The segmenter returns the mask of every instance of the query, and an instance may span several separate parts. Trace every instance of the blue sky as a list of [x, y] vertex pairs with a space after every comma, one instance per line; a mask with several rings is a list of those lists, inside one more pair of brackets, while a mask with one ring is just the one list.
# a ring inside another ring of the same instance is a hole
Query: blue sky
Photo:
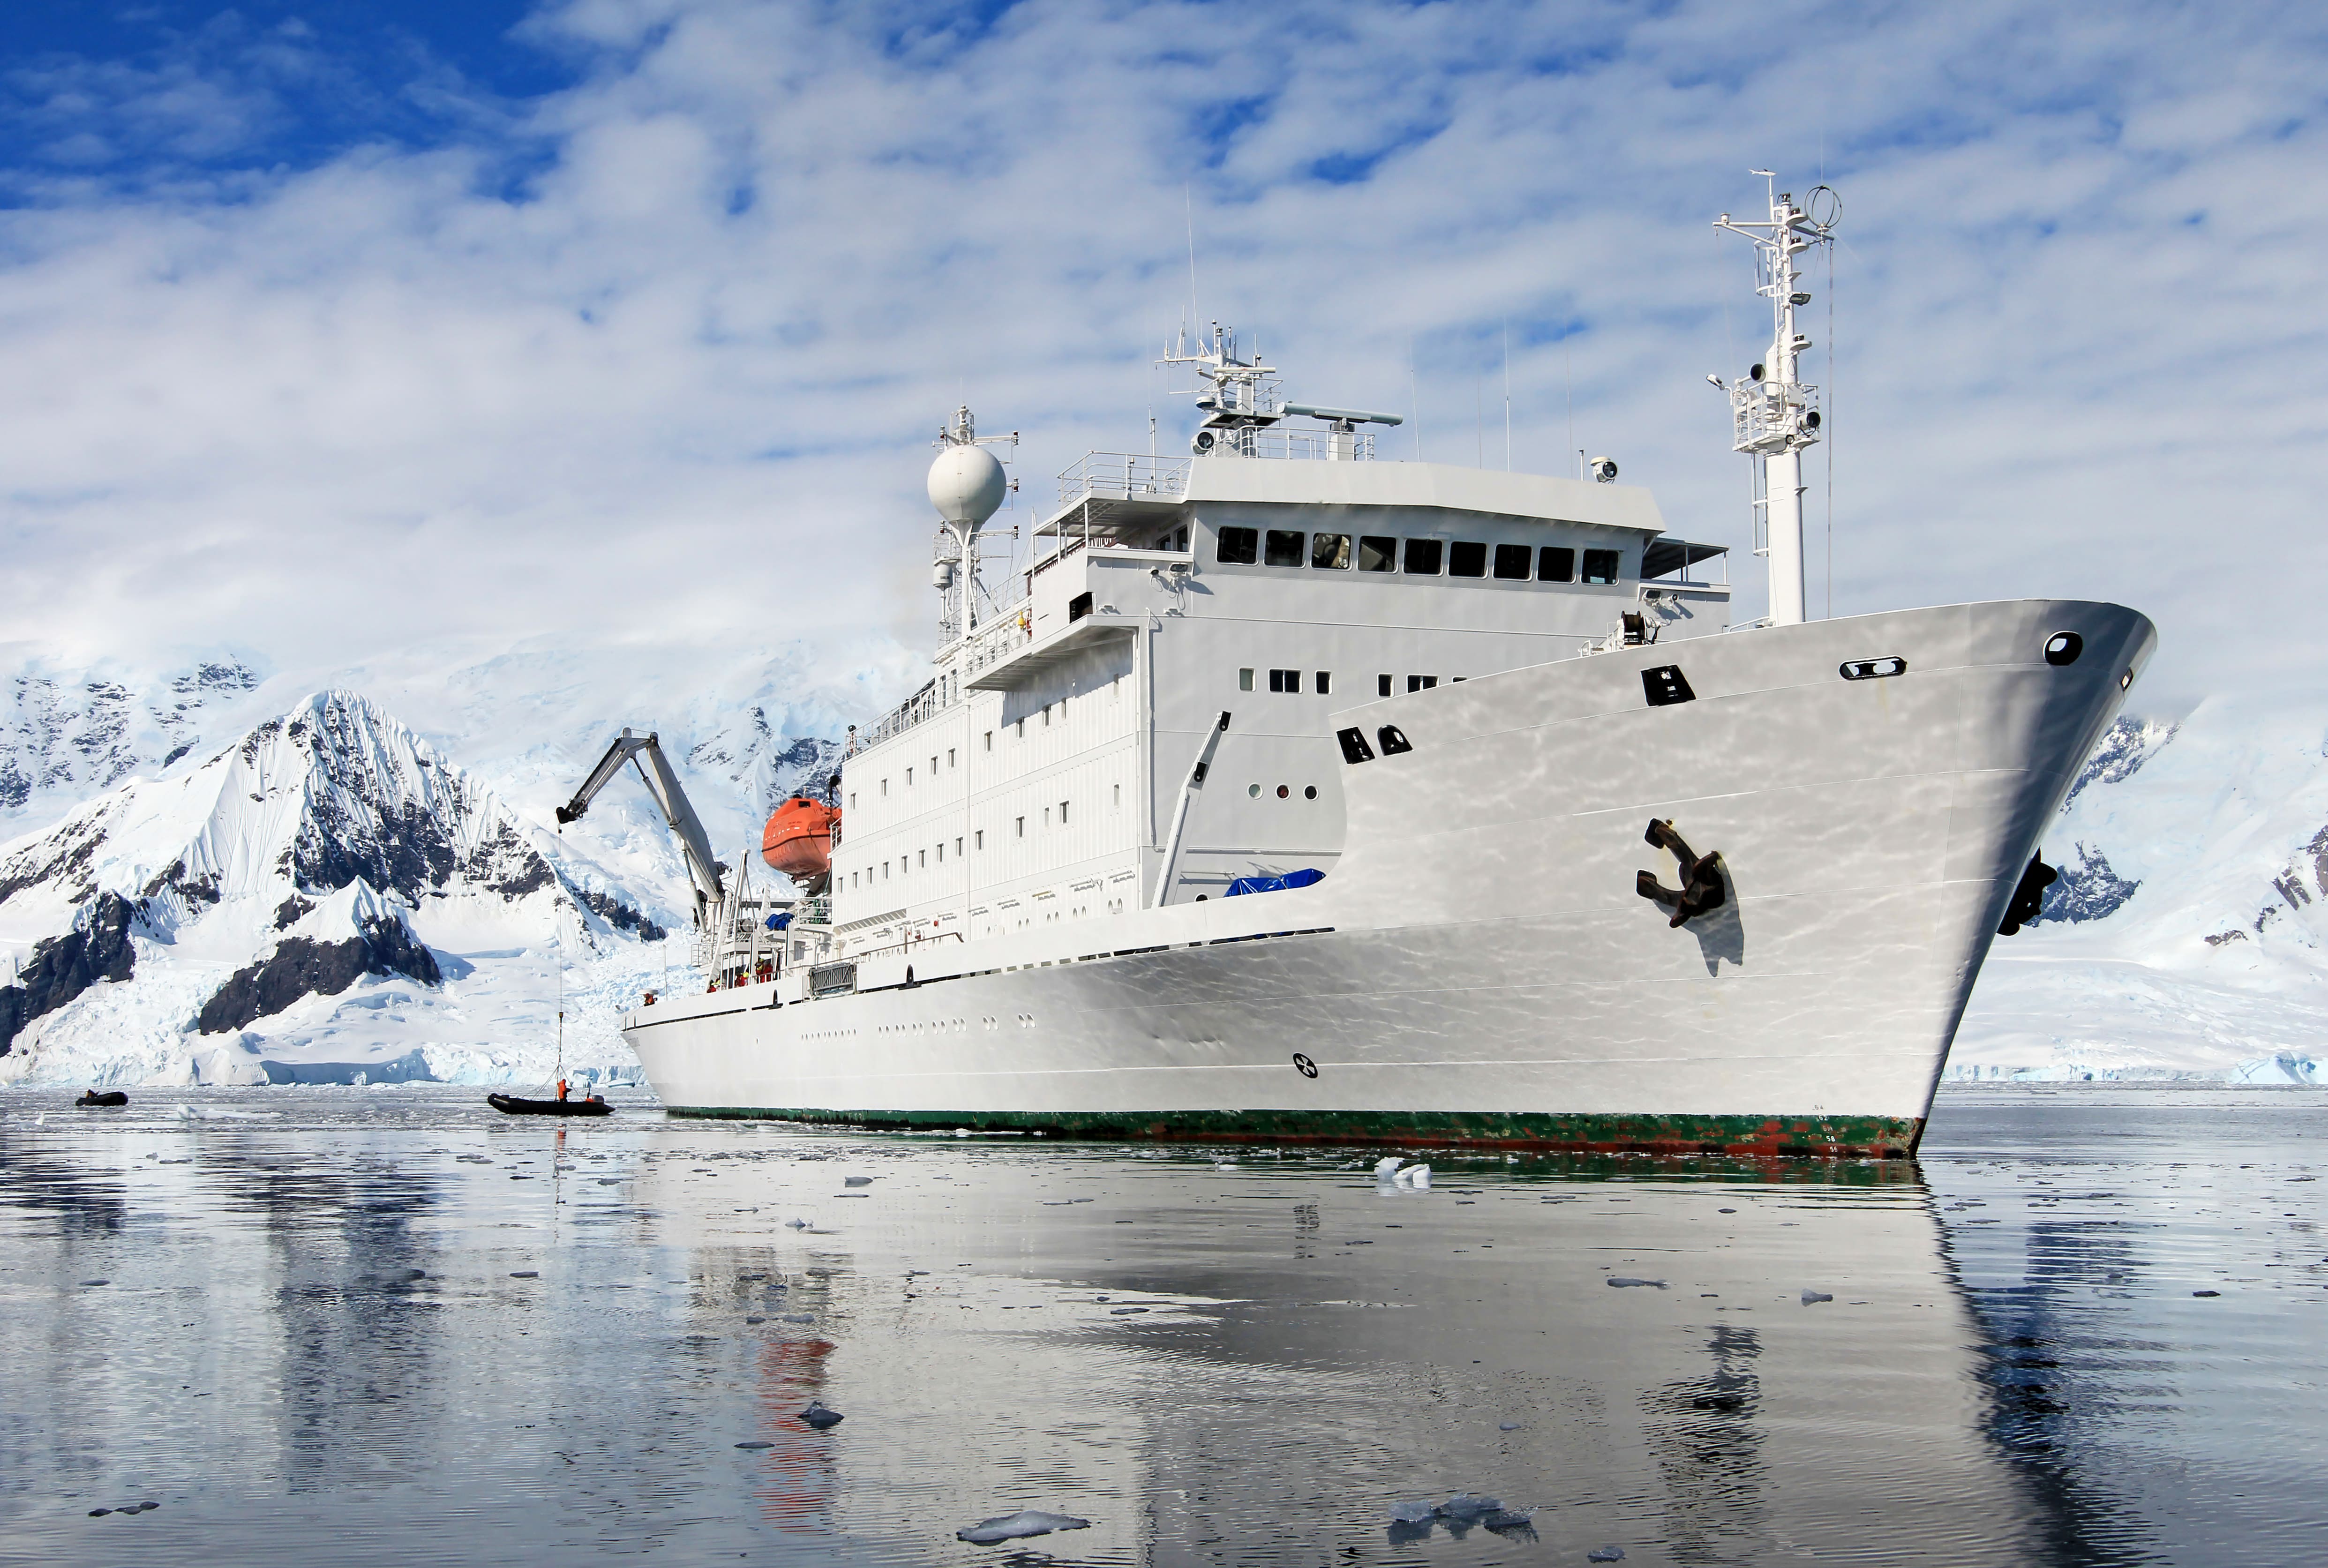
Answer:
[[1085, 448], [1144, 447], [1155, 350], [1189, 312], [1188, 213], [1198, 253], [1195, 315], [1256, 332], [1296, 396], [1414, 413], [1397, 441], [1436, 460], [1501, 462], [1506, 341], [1516, 465], [1563, 472], [1584, 445], [1654, 488], [1676, 532], [1742, 546], [1744, 475], [1706, 371], [1735, 372], [1761, 345], [1744, 247], [1709, 222], [1760, 202], [1756, 166], [1844, 192], [1843, 243], [1811, 314], [1834, 439], [1811, 458], [1815, 606], [1824, 604], [1829, 457], [1836, 612], [2039, 593], [2118, 598], [2153, 612], [2165, 634], [2144, 700], [2168, 710], [2230, 687], [2314, 690], [2328, 669], [2322, 534], [2325, 26], [2301, 5], [1818, 5], [1030, 4], [980, 7], [638, 0], [378, 5], [48, 4], [14, 23], [0, 60], [0, 605], [23, 649], [125, 658], [233, 643], [287, 668], [349, 664], [415, 639], [744, 633], [815, 639], [871, 626], [926, 644], [926, 440], [956, 400], [1028, 437], [1016, 468], [1031, 502]]

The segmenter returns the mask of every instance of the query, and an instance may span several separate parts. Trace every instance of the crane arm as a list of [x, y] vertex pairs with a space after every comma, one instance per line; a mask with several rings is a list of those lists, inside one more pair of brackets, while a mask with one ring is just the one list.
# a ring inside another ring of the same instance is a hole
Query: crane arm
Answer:
[[656, 734], [637, 737], [626, 728], [566, 805], [557, 808], [556, 816], [560, 826], [582, 818], [593, 799], [616, 775], [644, 754], [638, 771], [680, 845], [696, 895], [698, 924], [701, 923], [708, 906], [724, 901], [725, 890], [718, 865], [711, 852], [707, 833], [662, 752]]

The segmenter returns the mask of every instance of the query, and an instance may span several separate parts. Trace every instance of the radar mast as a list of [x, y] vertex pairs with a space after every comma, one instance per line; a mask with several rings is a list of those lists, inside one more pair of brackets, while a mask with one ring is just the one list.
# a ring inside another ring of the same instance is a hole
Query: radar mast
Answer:
[[1797, 330], [1795, 312], [1812, 296], [1800, 289], [1797, 255], [1830, 239], [1841, 204], [1834, 190], [1823, 184], [1814, 188], [1802, 207], [1776, 189], [1774, 174], [1751, 170], [1771, 183], [1768, 221], [1739, 221], [1723, 212], [1714, 227], [1746, 236], [1756, 247], [1757, 292], [1771, 301], [1775, 333], [1767, 357], [1733, 383], [1712, 378], [1729, 393], [1733, 409], [1734, 450], [1749, 455], [1753, 465], [1757, 553], [1768, 556], [1769, 624], [1798, 624], [1807, 619], [1799, 454], [1818, 440], [1822, 417], [1816, 406], [1817, 389], [1798, 380], [1798, 357], [1812, 343]]

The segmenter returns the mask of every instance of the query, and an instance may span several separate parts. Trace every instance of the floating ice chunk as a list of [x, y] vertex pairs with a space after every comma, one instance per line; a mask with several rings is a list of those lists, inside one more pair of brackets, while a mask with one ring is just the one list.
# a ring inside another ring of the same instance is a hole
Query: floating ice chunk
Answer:
[[102, 1287], [111, 1284], [109, 1279], [99, 1278], [82, 1281], [79, 1283], [83, 1287]]
[[1374, 1173], [1377, 1180], [1388, 1180], [1403, 1162], [1400, 1157], [1385, 1157], [1377, 1162], [1374, 1169]]
[[851, 1188], [866, 1186], [869, 1185], [874, 1178], [868, 1176], [849, 1176], [844, 1178], [844, 1185]]
[[956, 1128], [954, 1134], [957, 1138], [967, 1138], [972, 1135], [971, 1130], [964, 1128]]
[[1491, 1533], [1516, 1538], [1532, 1539], [1535, 1536], [1532, 1525], [1533, 1509], [1500, 1509], [1483, 1516], [1479, 1522]]
[[767, 1319], [763, 1316], [748, 1316], [743, 1320], [748, 1326], [764, 1324]]
[[1111, 1315], [1128, 1315], [1146, 1313], [1150, 1309], [1141, 1306], [1122, 1306], [1111, 1308]]
[[772, 1441], [755, 1440], [737, 1442], [733, 1446], [738, 1450], [756, 1451], [771, 1449], [774, 1445]]
[[1438, 1507], [1429, 1499], [1399, 1502], [1393, 1505], [1391, 1511], [1391, 1522], [1408, 1524], [1427, 1522], [1436, 1516]]
[[1807, 1306], [1820, 1302], [1830, 1302], [1835, 1299], [1831, 1293], [1805, 1289], [1801, 1292], [1801, 1304]]
[[1087, 1519], [1037, 1510], [1024, 1510], [1011, 1515], [991, 1517], [956, 1532], [958, 1539], [971, 1544], [990, 1545], [1015, 1539], [1028, 1538], [1059, 1531], [1088, 1528], [1091, 1522]]
[[793, 1228], [798, 1230], [803, 1230], [810, 1228], [812, 1222], [806, 1219], [795, 1218], [784, 1222], [787, 1228]]
[[1431, 1167], [1427, 1164], [1419, 1164], [1398, 1170], [1394, 1177], [1394, 1183], [1422, 1189], [1428, 1189], [1431, 1185]]
[[1592, 1549], [1587, 1554], [1588, 1563], [1611, 1563], [1622, 1561], [1626, 1554], [1623, 1547], [1612, 1545]]
[[1668, 1288], [1666, 1282], [1660, 1280], [1619, 1276], [1610, 1276], [1604, 1282], [1612, 1288], [1653, 1288], [1663, 1290]]
[[1517, 1422], [1501, 1422], [1498, 1431], [1509, 1432], [1523, 1429], [1523, 1423]]
[[798, 1418], [812, 1428], [821, 1431], [837, 1424], [845, 1418], [841, 1413], [824, 1407], [819, 1402], [812, 1399], [809, 1406], [800, 1413]]
[[814, 1320], [812, 1314], [788, 1314], [784, 1316], [783, 1320], [788, 1323], [802, 1324], [812, 1324]]
[[1465, 1493], [1456, 1495], [1439, 1506], [1437, 1512], [1443, 1517], [1469, 1522], [1502, 1510], [1501, 1500], [1487, 1496]]
[[512, 1271], [509, 1277], [515, 1279], [535, 1279], [540, 1277], [538, 1271]]

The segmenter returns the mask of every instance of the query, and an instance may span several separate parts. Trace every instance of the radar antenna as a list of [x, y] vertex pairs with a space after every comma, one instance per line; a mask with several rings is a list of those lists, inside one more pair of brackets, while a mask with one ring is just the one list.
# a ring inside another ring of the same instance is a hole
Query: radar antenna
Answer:
[[1795, 312], [1812, 296], [1800, 289], [1797, 255], [1829, 240], [1840, 211], [1839, 196], [1825, 183], [1815, 188], [1798, 207], [1790, 193], [1777, 192], [1771, 171], [1750, 171], [1769, 182], [1768, 221], [1739, 221], [1723, 212], [1716, 221], [1716, 228], [1746, 236], [1756, 247], [1757, 292], [1771, 301], [1775, 333], [1766, 358], [1734, 382], [1709, 378], [1729, 393], [1733, 409], [1734, 448], [1752, 460], [1757, 553], [1767, 556], [1769, 583], [1769, 624], [1799, 624], [1807, 618], [1799, 454], [1821, 438], [1817, 389], [1798, 380], [1798, 357], [1812, 343], [1797, 330]]
[[1346, 460], [1361, 455], [1356, 426], [1369, 423], [1396, 426], [1403, 421], [1396, 414], [1286, 402], [1281, 398], [1274, 367], [1261, 362], [1257, 351], [1250, 360], [1238, 359], [1234, 331], [1215, 322], [1210, 335], [1191, 352], [1183, 325], [1179, 338], [1158, 362], [1161, 365], [1193, 365], [1203, 386], [1176, 390], [1171, 395], [1195, 394], [1203, 417], [1190, 444], [1196, 455], [1227, 454], [1258, 455], [1256, 434], [1291, 416], [1319, 418], [1328, 425], [1328, 457]]
[[1005, 475], [1000, 460], [984, 448], [1000, 446], [1017, 446], [1018, 432], [997, 437], [978, 437], [972, 410], [964, 404], [939, 432], [935, 444], [938, 453], [928, 475], [928, 494], [942, 521], [934, 546], [933, 587], [941, 594], [941, 637], [948, 646], [974, 630], [981, 591], [977, 535], [1018, 483]]

